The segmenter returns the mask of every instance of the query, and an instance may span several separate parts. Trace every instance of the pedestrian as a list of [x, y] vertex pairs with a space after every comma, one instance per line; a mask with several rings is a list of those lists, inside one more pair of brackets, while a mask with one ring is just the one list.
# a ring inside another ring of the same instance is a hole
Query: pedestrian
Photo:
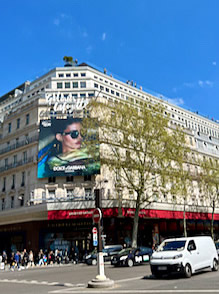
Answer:
[[29, 264], [31, 267], [34, 266], [34, 257], [33, 252], [31, 249], [29, 253], [29, 259], [28, 257], [29, 261]]
[[15, 256], [14, 252], [11, 252], [10, 261], [10, 267], [11, 271], [14, 271], [15, 267]]
[[18, 270], [21, 270], [20, 266], [21, 258], [20, 253], [21, 252], [17, 251], [14, 257], [15, 263]]
[[28, 268], [29, 256], [26, 250], [27, 249], [24, 249], [22, 259], [22, 263], [25, 268]]
[[44, 254], [42, 249], [41, 248], [38, 254], [38, 258], [39, 262], [38, 263], [39, 266], [44, 265], [44, 263], [43, 258]]

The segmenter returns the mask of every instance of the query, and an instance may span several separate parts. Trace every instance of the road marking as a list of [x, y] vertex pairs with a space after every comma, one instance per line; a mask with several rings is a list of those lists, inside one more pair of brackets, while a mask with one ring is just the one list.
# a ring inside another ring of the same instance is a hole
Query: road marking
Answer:
[[128, 279], [115, 280], [115, 283], [121, 283], [130, 281], [139, 280], [144, 278], [144, 276], [139, 276], [141, 277], [127, 278]]
[[117, 288], [113, 288], [109, 290], [103, 289], [85, 289], [85, 290], [73, 288], [68, 288], [70, 289], [64, 289], [52, 291], [47, 292], [53, 294], [58, 294], [58, 293], [62, 294], [81, 293], [85, 293], [83, 294], [89, 293], [96, 294], [94, 293], [101, 294], [99, 293], [110, 294], [114, 293], [119, 294], [130, 294], [128, 293], [134, 294], [138, 294], [159, 293], [219, 293], [219, 290], [208, 289], [204, 290], [175, 290], [177, 289], [169, 290], [134, 290], [136, 289], [130, 290], [118, 290]]
[[32, 280], [28, 281], [28, 280], [9, 279], [0, 279], [0, 283], [10, 283], [27, 284], [43, 285], [52, 286], [63, 286], [68, 288], [71, 287], [71, 288], [74, 287], [86, 287], [86, 285], [84, 284], [80, 284], [64, 283], [56, 282], [40, 281]]

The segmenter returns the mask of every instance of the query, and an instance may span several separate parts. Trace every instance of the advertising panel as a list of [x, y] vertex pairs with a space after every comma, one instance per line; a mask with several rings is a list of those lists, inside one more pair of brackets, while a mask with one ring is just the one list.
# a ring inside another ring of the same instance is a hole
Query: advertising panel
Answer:
[[99, 142], [98, 141], [98, 130], [97, 126], [91, 126], [84, 130], [82, 118], [76, 118], [70, 117], [65, 119], [60, 119], [54, 118], [50, 120], [42, 120], [40, 123], [40, 128], [38, 152], [38, 178], [55, 177], [60, 176], [85, 175], [100, 174]]

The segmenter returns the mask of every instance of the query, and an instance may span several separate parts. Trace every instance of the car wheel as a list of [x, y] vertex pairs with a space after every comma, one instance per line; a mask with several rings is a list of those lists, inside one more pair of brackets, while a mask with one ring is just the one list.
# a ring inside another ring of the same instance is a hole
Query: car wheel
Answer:
[[128, 267], [132, 267], [133, 265], [134, 264], [132, 259], [128, 259], [127, 263]]
[[212, 271], [218, 271], [218, 262], [215, 258], [213, 261], [213, 264]]
[[190, 264], [186, 264], [185, 266], [184, 273], [186, 278], [190, 278], [192, 274], [192, 272]]
[[92, 265], [96, 265], [97, 264], [97, 260], [95, 259], [92, 260]]

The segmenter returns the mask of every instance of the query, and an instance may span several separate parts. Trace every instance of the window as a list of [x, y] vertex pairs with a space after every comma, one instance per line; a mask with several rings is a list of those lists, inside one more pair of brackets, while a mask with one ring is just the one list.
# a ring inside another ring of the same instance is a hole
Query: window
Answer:
[[25, 143], [28, 144], [29, 143], [29, 139], [28, 134], [25, 134]]
[[194, 241], [192, 239], [190, 242], [189, 240], [188, 249], [187, 247], [188, 251], [191, 251], [196, 250], [196, 246]]
[[8, 158], [6, 158], [5, 161], [5, 168], [9, 167], [8, 166]]
[[78, 96], [78, 94], [72, 94], [72, 97], [77, 98]]
[[67, 198], [73, 199], [74, 197], [74, 190], [72, 189], [67, 189]]
[[98, 84], [94, 83], [94, 87], [97, 88], [98, 88]]
[[14, 189], [15, 187], [15, 182], [16, 178], [15, 175], [12, 175], [12, 184], [11, 189]]
[[5, 210], [5, 198], [3, 198], [2, 201], [2, 210]]
[[55, 183], [56, 181], [56, 177], [49, 177], [48, 179], [48, 183]]
[[72, 176], [67, 176], [66, 178], [66, 182], [73, 182], [74, 181], [74, 177]]
[[70, 82], [65, 82], [65, 88], [70, 88]]
[[110, 93], [109, 92], [109, 88], [105, 88], [106, 92]]
[[100, 90], [104, 90], [104, 87], [102, 86], [100, 86]]
[[6, 189], [6, 177], [3, 178], [3, 184], [2, 191], [3, 193]]
[[11, 133], [11, 123], [9, 123], [8, 126], [8, 133]]
[[91, 175], [85, 175], [84, 177], [84, 181], [91, 181]]
[[25, 171], [23, 171], [22, 174], [21, 186], [23, 187], [25, 184]]
[[81, 73], [81, 77], [86, 77], [86, 73]]
[[78, 88], [78, 82], [73, 82], [73, 88]]
[[69, 74], [66, 74], [66, 77], [71, 77], [71, 76], [70, 72]]
[[74, 77], [78, 77], [78, 73], [74, 73], [73, 75]]
[[86, 82], [80, 82], [80, 88], [86, 88]]
[[27, 160], [27, 151], [23, 152], [23, 161], [26, 162]]
[[111, 94], [114, 94], [115, 93], [112, 89], [111, 92]]
[[64, 77], [64, 74], [60, 74], [58, 75], [59, 77], [60, 78]]
[[30, 124], [29, 123], [29, 114], [27, 114], [26, 117], [26, 125]]
[[14, 208], [14, 196], [12, 196], [11, 199], [11, 208]]
[[50, 200], [55, 198], [55, 190], [50, 190], [48, 191], [49, 195], [49, 198]]
[[17, 155], [14, 155], [13, 157], [14, 165], [18, 164], [17, 163]]
[[88, 97], [94, 97], [94, 93], [88, 93]]
[[20, 206], [24, 206], [24, 194], [21, 194], [18, 198], [20, 201]]
[[21, 128], [20, 127], [20, 118], [18, 118], [17, 121], [17, 129]]
[[85, 188], [85, 199], [88, 200], [92, 199], [91, 188]]
[[80, 94], [80, 97], [86, 97], [86, 94]]
[[63, 84], [60, 82], [57, 83], [57, 88], [60, 89], [63, 87]]

